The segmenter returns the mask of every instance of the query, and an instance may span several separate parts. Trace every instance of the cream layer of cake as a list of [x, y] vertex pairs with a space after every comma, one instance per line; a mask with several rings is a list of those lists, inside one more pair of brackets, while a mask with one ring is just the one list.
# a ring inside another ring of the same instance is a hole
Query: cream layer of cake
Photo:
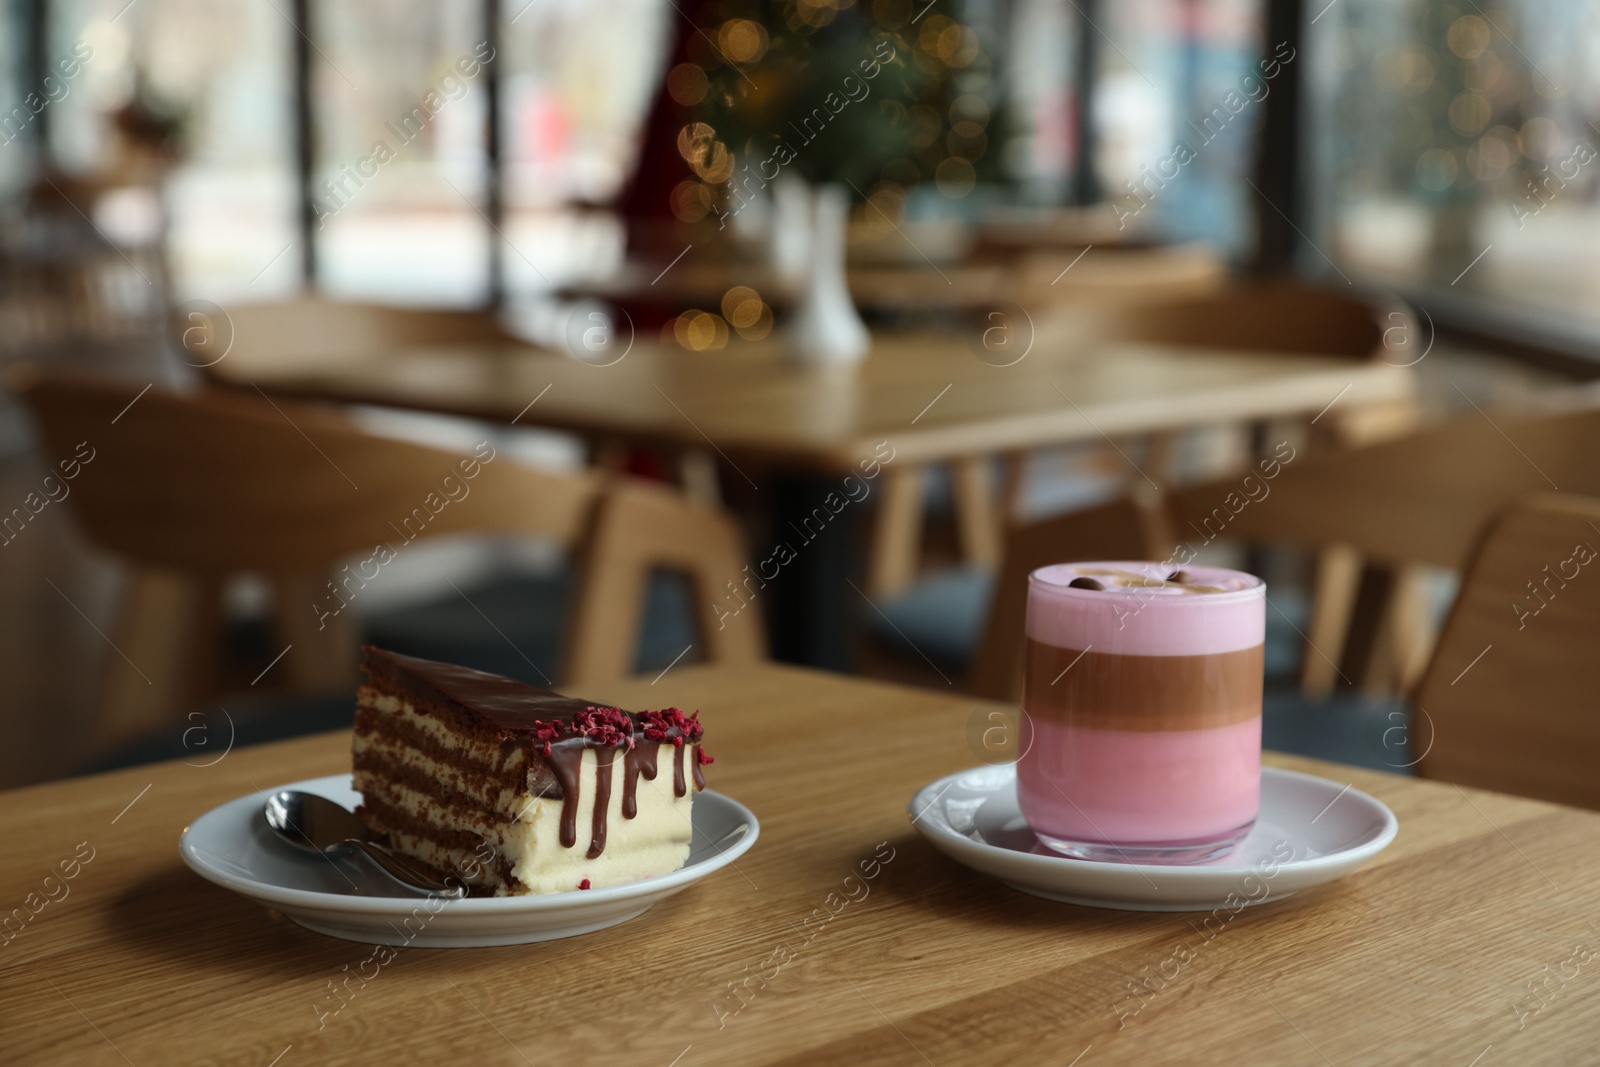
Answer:
[[673, 871], [686, 861], [692, 837], [692, 794], [702, 786], [699, 722], [673, 710], [632, 715], [492, 676], [369, 649], [369, 684], [360, 687], [353, 745], [354, 785], [364, 798], [358, 815], [397, 849], [462, 878], [479, 891], [504, 894], [554, 892], [621, 884]]

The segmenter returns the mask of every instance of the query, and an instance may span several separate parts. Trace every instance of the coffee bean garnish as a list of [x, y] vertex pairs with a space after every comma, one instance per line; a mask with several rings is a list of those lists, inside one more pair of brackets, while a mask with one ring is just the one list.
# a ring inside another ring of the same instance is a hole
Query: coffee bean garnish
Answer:
[[1105, 589], [1104, 585], [1094, 579], [1086, 577], [1078, 577], [1067, 583], [1070, 587], [1082, 589], [1101, 591]]
[[1168, 575], [1167, 581], [1182, 584], [1192, 581], [1191, 576], [1182, 570], [1177, 570]]

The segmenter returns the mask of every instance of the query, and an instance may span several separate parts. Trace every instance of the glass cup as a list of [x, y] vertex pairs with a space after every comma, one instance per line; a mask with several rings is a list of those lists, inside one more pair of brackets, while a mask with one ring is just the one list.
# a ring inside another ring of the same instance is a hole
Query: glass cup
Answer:
[[1245, 837], [1259, 811], [1265, 583], [1250, 574], [1219, 568], [1136, 562], [1057, 564], [1033, 572], [1029, 579], [1025, 686], [1016, 784], [1021, 812], [1041, 842], [1056, 851], [1079, 858], [1134, 862], [1193, 862], [1220, 854]]

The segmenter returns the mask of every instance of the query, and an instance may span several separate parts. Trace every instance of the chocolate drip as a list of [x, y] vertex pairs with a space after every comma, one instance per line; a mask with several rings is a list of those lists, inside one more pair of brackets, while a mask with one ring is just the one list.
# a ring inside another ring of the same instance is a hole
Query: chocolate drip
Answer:
[[598, 858], [605, 850], [609, 802], [616, 749], [611, 747], [595, 748], [596, 768], [596, 781], [593, 812], [591, 841], [586, 856], [591, 860]]
[[674, 768], [674, 792], [676, 797], [684, 797], [687, 793], [687, 789], [685, 777], [685, 750], [687, 746], [686, 741], [675, 745]]
[[560, 823], [560, 842], [563, 847], [570, 848], [577, 844], [576, 821], [581, 760], [584, 749], [583, 745], [557, 744], [551, 747], [548, 762], [562, 789], [562, 809]]
[[[596, 749], [596, 786], [588, 858], [597, 858], [605, 849], [609, 801], [618, 748], [623, 749], [623, 817], [636, 818], [638, 778], [656, 779], [661, 743], [675, 744], [675, 796], [687, 796], [683, 746], [701, 735], [699, 721], [674, 708], [651, 712], [631, 713], [467, 668], [415, 658], [365, 646], [362, 666], [371, 688], [409, 703], [418, 715], [432, 717], [449, 731], [499, 743], [503, 757], [519, 749], [520, 760], [506, 760], [502, 771], [522, 776], [527, 794], [544, 798], [561, 797], [559, 844], [564, 848], [576, 847], [582, 756], [586, 747]], [[358, 712], [356, 731], [362, 737], [388, 736], [389, 742], [407, 745], [453, 767], [463, 776], [462, 789], [469, 797], [497, 792], [497, 778], [486, 768], [453, 760], [426, 732], [412, 729], [383, 714], [381, 729], [374, 709], [363, 706]], [[368, 756], [357, 756], [358, 770], [403, 780], [408, 772], [387, 767], [379, 756], [371, 766], [362, 766]], [[442, 792], [419, 780], [413, 784], [429, 794]], [[699, 766], [695, 766], [695, 786], [704, 788]], [[439, 797], [449, 802], [454, 794]]]
[[640, 777], [654, 781], [658, 772], [659, 742], [641, 742], [624, 754], [624, 786], [622, 806], [622, 813], [625, 818], [631, 819], [637, 816], [637, 785]]
[[700, 758], [700, 751], [697, 747], [692, 767], [692, 771], [694, 783], [697, 791], [704, 791], [706, 783], [704, 778], [703, 767]]

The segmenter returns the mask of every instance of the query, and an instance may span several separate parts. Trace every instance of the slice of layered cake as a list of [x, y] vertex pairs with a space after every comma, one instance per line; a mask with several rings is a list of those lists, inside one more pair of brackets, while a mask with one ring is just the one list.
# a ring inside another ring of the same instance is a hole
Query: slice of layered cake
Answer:
[[368, 679], [359, 691], [353, 743], [354, 786], [364, 799], [356, 814], [399, 851], [459, 876], [477, 891], [501, 895], [566, 891], [616, 885], [675, 871], [690, 854], [692, 793], [704, 788], [702, 765], [712, 761], [702, 750], [698, 713], [687, 716], [676, 709], [630, 713], [487, 673], [365, 647], [362, 668]]

